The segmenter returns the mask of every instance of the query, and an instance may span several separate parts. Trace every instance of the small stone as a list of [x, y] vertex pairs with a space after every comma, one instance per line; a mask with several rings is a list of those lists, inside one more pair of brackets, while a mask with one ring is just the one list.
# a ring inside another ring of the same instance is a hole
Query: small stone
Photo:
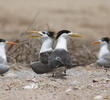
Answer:
[[96, 95], [98, 96], [94, 97], [95, 100], [102, 100], [103, 98], [104, 97], [100, 95]]
[[68, 96], [72, 90], [72, 88], [69, 88], [65, 91]]
[[93, 84], [89, 85], [87, 85], [87, 88], [90, 89], [93, 87]]
[[108, 84], [110, 82], [110, 78], [105, 78], [105, 80]]
[[98, 80], [94, 79], [93, 82], [94, 83], [98, 82]]
[[24, 89], [34, 89], [38, 88], [38, 84], [32, 83], [29, 85], [27, 85], [22, 88]]
[[75, 90], [81, 90], [81, 88], [77, 87], [72, 88]]
[[68, 88], [65, 92], [69, 92], [72, 91], [72, 88]]

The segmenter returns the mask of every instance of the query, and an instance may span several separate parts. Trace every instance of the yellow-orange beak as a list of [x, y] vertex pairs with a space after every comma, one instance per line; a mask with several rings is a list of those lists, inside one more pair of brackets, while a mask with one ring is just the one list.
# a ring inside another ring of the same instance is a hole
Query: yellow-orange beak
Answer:
[[11, 44], [16, 45], [18, 43], [12, 42], [7, 42], [7, 44]]
[[100, 44], [100, 41], [94, 41], [93, 44]]
[[40, 32], [38, 31], [29, 30], [29, 31], [26, 32], [38, 33]]
[[84, 36], [82, 34], [76, 33], [71, 33], [73, 34], [69, 34], [69, 36], [74, 37], [78, 37], [82, 38]]
[[30, 30], [32, 31], [28, 31], [26, 32], [31, 32], [37, 34], [35, 35], [26, 35], [29, 37], [42, 37], [42, 34], [40, 34], [40, 31], [34, 31]]
[[43, 35], [26, 35], [29, 37], [41, 37]]

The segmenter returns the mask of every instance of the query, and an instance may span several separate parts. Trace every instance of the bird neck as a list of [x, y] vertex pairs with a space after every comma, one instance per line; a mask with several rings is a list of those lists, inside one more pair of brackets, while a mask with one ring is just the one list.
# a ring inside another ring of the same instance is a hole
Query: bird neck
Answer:
[[4, 44], [0, 44], [0, 57], [2, 58], [6, 61], [7, 61], [5, 49], [5, 45]]
[[67, 52], [67, 39], [63, 37], [59, 37], [57, 41], [57, 43], [55, 49], [65, 49]]
[[101, 58], [104, 54], [109, 53], [108, 44], [103, 44], [105, 45], [101, 45], [99, 53], [98, 58]]
[[43, 40], [43, 43], [40, 50], [40, 53], [44, 52], [51, 51], [53, 50], [52, 45], [53, 47], [53, 39], [49, 38], [45, 40]]

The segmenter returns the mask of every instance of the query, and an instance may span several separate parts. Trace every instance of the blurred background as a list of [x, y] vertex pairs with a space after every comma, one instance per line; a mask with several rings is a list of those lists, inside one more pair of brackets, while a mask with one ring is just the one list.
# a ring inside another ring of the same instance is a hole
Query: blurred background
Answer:
[[[0, 0], [0, 38], [4, 38], [8, 40], [16, 40], [16, 38], [22, 39], [23, 35], [19, 35], [23, 33], [24, 33], [28, 30], [34, 29], [39, 30], [52, 30], [56, 32], [60, 31], [58, 30], [67, 29], [73, 31], [71, 32], [76, 32], [84, 34], [84, 38], [82, 39], [77, 39], [78, 40], [75, 45], [74, 40], [76, 40], [76, 39], [72, 39], [72, 44], [73, 42], [74, 46], [69, 46], [70, 51], [73, 55], [73, 50], [75, 50], [75, 47], [82, 50], [82, 43], [83, 44], [87, 45], [84, 47], [84, 51], [85, 49], [87, 47], [92, 48], [96, 46], [94, 46], [90, 47], [93, 40], [95, 40], [99, 39], [104, 36], [109, 36], [110, 34], [110, 1], [108, 0], [104, 1], [106, 0]], [[35, 48], [39, 49], [38, 50], [39, 52], [40, 47], [41, 46]], [[88, 52], [91, 53], [92, 53], [92, 51]], [[12, 56], [13, 52], [12, 53], [12, 54], [9, 52]], [[81, 53], [84, 54], [84, 52]]]
[[35, 28], [42, 29], [47, 29], [49, 28], [57, 32], [58, 31], [62, 29], [68, 29], [73, 31], [74, 32], [79, 32], [85, 34], [91, 38], [99, 38], [103, 36], [109, 36], [110, 30], [110, 5], [109, 7], [110, 1], [108, 0], [82, 0], [84, 1], [80, 0], [0, 0], [0, 36], [1, 38], [12, 39], [21, 33], [30, 28], [30, 29], [34, 26]]

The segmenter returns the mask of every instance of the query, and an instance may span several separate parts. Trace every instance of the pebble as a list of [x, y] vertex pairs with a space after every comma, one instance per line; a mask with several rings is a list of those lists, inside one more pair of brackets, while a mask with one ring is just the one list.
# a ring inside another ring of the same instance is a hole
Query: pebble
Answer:
[[68, 88], [65, 92], [69, 92], [72, 91], [72, 88]]
[[93, 98], [96, 100], [103, 100], [103, 96], [99, 95], [98, 95]]
[[31, 83], [31, 84], [24, 86], [23, 89], [34, 89], [38, 88], [38, 84], [34, 83]]

